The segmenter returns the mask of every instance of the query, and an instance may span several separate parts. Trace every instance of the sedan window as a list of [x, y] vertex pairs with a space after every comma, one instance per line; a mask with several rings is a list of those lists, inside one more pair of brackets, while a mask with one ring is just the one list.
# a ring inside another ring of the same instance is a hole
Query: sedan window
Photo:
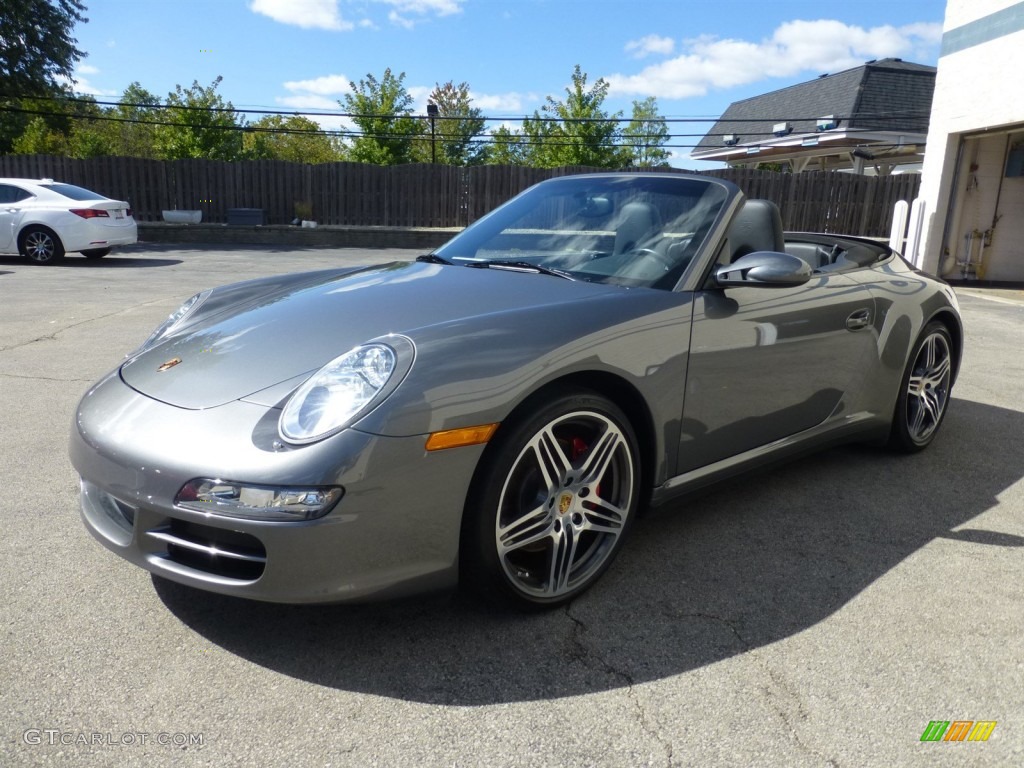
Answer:
[[45, 188], [75, 201], [105, 200], [108, 199], [104, 196], [83, 188], [68, 184], [58, 183], [40, 185]]
[[5, 184], [0, 184], [0, 204], [7, 204], [19, 202], [33, 196], [28, 191], [16, 186]]

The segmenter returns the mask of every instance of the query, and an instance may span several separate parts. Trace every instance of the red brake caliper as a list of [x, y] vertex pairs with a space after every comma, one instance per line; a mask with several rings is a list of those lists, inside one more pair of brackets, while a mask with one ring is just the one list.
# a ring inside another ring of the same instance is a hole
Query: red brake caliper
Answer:
[[[577, 460], [589, 451], [589, 445], [579, 436], [572, 438], [571, 447], [571, 460], [575, 466]], [[600, 486], [598, 484], [593, 487], [593, 493], [598, 496], [600, 495]]]

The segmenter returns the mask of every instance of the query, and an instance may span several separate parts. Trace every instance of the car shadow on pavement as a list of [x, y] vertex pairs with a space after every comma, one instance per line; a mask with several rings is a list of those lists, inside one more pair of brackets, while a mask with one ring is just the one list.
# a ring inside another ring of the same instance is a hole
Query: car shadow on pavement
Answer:
[[[566, 697], [623, 687], [677, 675], [795, 635], [829, 617], [918, 550], [938, 538], [953, 539], [967, 546], [1024, 547], [1022, 537], [966, 524], [996, 504], [996, 496], [1022, 478], [1018, 440], [1024, 428], [1024, 413], [954, 398], [942, 433], [928, 451], [908, 457], [862, 447], [839, 448], [758, 473], [642, 517], [616, 563], [594, 588], [565, 609], [526, 614], [483, 608], [474, 600], [455, 593], [375, 606], [278, 606], [198, 592], [155, 577], [157, 595], [180, 620], [213, 643], [256, 664], [318, 685], [432, 704], [476, 705]], [[964, 458], [982, 455], [985, 463]]]

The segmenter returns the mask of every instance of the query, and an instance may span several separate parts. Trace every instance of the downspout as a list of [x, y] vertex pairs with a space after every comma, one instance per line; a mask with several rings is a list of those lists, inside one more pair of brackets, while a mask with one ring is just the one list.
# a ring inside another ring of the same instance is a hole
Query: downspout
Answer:
[[[950, 251], [948, 243], [956, 200], [958, 194], [963, 156], [965, 145], [965, 138], [960, 136], [954, 167], [954, 172], [950, 189], [950, 199], [946, 207], [947, 211], [940, 246], [938, 265], [938, 274], [942, 276], [952, 272], [956, 266], [956, 260], [955, 253]], [[944, 268], [948, 260], [950, 263], [949, 268]], [[939, 201], [935, 200], [937, 206]]]

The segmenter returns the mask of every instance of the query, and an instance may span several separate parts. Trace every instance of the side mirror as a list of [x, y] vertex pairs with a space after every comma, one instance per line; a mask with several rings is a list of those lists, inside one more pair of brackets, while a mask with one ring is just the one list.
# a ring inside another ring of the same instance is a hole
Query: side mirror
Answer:
[[812, 271], [808, 263], [797, 257], [786, 253], [767, 251], [758, 251], [743, 256], [730, 264], [721, 266], [715, 271], [714, 278], [716, 284], [723, 287], [738, 285], [755, 286], [774, 286], [778, 287], [797, 286], [805, 283], [810, 279]]

